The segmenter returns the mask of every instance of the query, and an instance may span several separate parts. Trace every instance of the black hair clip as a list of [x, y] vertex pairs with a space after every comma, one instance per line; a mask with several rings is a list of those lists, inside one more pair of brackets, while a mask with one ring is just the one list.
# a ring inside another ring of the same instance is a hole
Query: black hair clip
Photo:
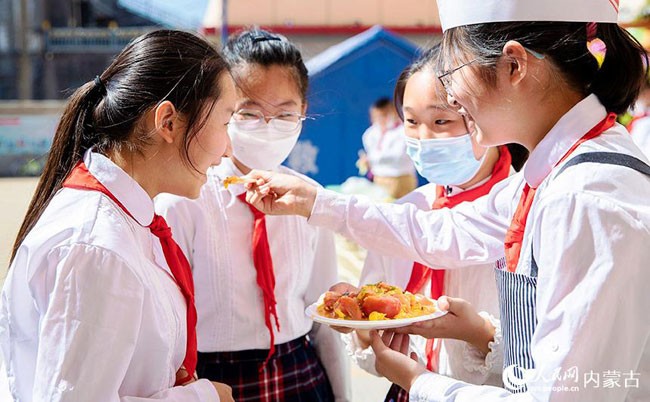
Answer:
[[101, 93], [104, 94], [106, 93], [106, 88], [104, 83], [101, 79], [99, 75], [97, 75], [94, 80], [94, 87], [100, 89]]
[[254, 45], [255, 44], [259, 42], [270, 41], [282, 41], [282, 39], [276, 36], [271, 35], [266, 33], [253, 33], [255, 34], [251, 34], [251, 39]]

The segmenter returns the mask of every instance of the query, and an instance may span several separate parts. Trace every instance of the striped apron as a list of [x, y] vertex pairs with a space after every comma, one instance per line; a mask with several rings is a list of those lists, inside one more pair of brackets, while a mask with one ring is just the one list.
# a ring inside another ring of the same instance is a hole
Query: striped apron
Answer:
[[[531, 340], [537, 324], [536, 307], [536, 299], [538, 267], [531, 249], [530, 270], [530, 276], [508, 271], [504, 259], [498, 260], [495, 266], [497, 286], [499, 297], [504, 354], [504, 387], [513, 393], [526, 392], [526, 387], [523, 381], [523, 373], [521, 369], [534, 369], [535, 365], [531, 352]], [[626, 167], [650, 177], [650, 166], [635, 157], [626, 154], [607, 152], [591, 152], [576, 156], [568, 161], [557, 173], [556, 177], [572, 166], [583, 163], [595, 163], [615, 165]], [[505, 378], [508, 374], [510, 381]]]

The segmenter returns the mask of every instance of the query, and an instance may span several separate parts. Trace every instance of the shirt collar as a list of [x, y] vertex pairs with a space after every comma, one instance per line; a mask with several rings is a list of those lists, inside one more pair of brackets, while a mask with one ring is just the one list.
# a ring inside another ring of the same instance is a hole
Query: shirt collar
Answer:
[[153, 201], [142, 187], [130, 176], [108, 158], [101, 154], [94, 152], [90, 149], [86, 153], [84, 157], [84, 161], [90, 173], [116, 197], [123, 205], [137, 222], [142, 226], [149, 226], [153, 220], [154, 212], [154, 206]]
[[573, 145], [591, 129], [607, 116], [607, 111], [595, 95], [591, 94], [578, 103], [559, 119], [555, 125], [538, 144], [532, 152], [524, 168], [524, 177], [529, 186], [536, 189], [550, 173], [553, 168]]

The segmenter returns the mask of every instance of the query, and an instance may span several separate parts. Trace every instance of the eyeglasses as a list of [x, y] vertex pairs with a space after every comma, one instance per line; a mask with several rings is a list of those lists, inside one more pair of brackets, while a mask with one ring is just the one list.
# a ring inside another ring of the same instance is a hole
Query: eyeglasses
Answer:
[[[452, 81], [452, 74], [466, 66], [471, 64], [477, 61], [479, 59], [474, 59], [470, 61], [450, 70], [443, 71], [438, 77], [446, 92], [449, 96], [453, 96], [451, 89]], [[533, 50], [524, 47], [524, 49], [537, 59], [542, 60], [545, 58], [545, 55]]]
[[279, 131], [292, 131], [298, 128], [302, 122], [308, 118], [308, 117], [296, 112], [280, 112], [279, 114], [272, 116], [265, 116], [261, 111], [253, 109], [241, 109], [233, 114], [233, 120], [247, 129], [255, 129], [261, 127], [266, 124]]
[[471, 64], [477, 61], [479, 59], [474, 59], [470, 61], [452, 69], [444, 71], [438, 78], [449, 96], [453, 96], [451, 90], [451, 86], [453, 81], [452, 78], [452, 74], [466, 66]]

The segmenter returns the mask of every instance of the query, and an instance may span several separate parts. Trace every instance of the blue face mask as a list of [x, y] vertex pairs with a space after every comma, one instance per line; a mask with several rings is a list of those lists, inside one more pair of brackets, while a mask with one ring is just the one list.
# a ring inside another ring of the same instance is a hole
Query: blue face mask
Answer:
[[418, 173], [430, 182], [441, 185], [457, 185], [466, 183], [477, 173], [485, 156], [480, 160], [475, 160], [470, 133], [458, 137], [420, 140], [406, 137], [407, 153], [414, 163]]

